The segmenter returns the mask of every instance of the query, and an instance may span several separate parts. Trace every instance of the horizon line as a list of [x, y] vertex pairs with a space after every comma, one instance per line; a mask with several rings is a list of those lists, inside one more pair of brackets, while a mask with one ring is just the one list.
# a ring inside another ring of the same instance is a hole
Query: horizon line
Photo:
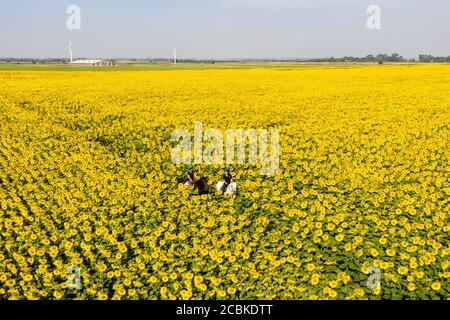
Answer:
[[[388, 54], [382, 53], [377, 54], [369, 54], [362, 56], [356, 55], [334, 56], [297, 57], [245, 57], [223, 58], [201, 57], [177, 57], [178, 60], [195, 60], [218, 61], [250, 60], [258, 60], [281, 61], [289, 60], [290, 61], [303, 61], [315, 59], [335, 59], [352, 58], [363, 59], [372, 56], [375, 58], [379, 55], [385, 55], [392, 56], [393, 54], [397, 54], [405, 60], [419, 58], [420, 55], [429, 55], [435, 57], [450, 57], [450, 52], [448, 56], [444, 55], [436, 55], [429, 53], [421, 53], [415, 56], [404, 56], [398, 53], [392, 53]], [[74, 58], [74, 60], [78, 59], [89, 59], [122, 60], [173, 60], [173, 57], [128, 57], [124, 56], [108, 57], [94, 57], [81, 56]], [[71, 60], [67, 57], [22, 57], [0, 56], [0, 60]]]

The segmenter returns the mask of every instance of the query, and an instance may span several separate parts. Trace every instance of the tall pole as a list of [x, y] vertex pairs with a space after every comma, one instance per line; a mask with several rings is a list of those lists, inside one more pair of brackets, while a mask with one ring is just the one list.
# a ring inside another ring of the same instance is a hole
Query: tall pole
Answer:
[[176, 48], [174, 48], [173, 63], [176, 64], [177, 64], [177, 57]]
[[70, 58], [70, 62], [73, 63], [73, 55], [72, 48], [72, 44], [70, 41], [69, 46]]

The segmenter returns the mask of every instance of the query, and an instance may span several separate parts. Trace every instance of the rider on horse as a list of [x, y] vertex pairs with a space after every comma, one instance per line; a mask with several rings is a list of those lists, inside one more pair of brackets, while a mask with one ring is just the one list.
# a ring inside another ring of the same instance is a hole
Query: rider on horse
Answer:
[[187, 166], [188, 171], [187, 176], [183, 181], [184, 185], [187, 187], [192, 187], [192, 189], [196, 189], [200, 195], [206, 194], [209, 192], [208, 185], [208, 179], [204, 177], [197, 179], [196, 175], [196, 171], [195, 171], [193, 166], [191, 165]]
[[222, 176], [224, 183], [221, 189], [222, 192], [225, 193], [228, 187], [232, 182], [232, 175], [230, 173], [230, 169], [226, 167], [225, 172]]
[[195, 181], [196, 183], [194, 166], [190, 165], [187, 167], [188, 171], [187, 175], [186, 184], [189, 186], [193, 186], [191, 187], [195, 188]]

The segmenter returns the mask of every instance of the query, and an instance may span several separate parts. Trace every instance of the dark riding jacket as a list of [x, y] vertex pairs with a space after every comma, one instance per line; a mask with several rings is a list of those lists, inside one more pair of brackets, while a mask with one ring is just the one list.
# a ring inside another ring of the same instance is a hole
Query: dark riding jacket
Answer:
[[195, 182], [195, 172], [193, 170], [189, 170], [188, 173], [188, 180], [193, 183]]
[[223, 179], [225, 183], [227, 186], [231, 184], [232, 180], [232, 175], [228, 173], [229, 174], [224, 174], [223, 177]]

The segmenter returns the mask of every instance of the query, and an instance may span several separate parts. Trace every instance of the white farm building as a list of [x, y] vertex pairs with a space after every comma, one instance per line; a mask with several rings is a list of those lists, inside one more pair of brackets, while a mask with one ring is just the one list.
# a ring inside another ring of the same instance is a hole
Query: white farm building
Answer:
[[103, 59], [82, 59], [74, 60], [73, 56], [72, 47], [73, 47], [71, 42], [70, 41], [68, 48], [69, 48], [70, 60], [70, 64], [73, 65], [92, 66], [110, 66], [114, 65], [114, 63], [110, 61]]
[[82, 65], [101, 66], [109, 66], [113, 65], [113, 62], [106, 60], [100, 59], [83, 59], [81, 60], [75, 60], [71, 62], [70, 63], [70, 64], [75, 65]]

